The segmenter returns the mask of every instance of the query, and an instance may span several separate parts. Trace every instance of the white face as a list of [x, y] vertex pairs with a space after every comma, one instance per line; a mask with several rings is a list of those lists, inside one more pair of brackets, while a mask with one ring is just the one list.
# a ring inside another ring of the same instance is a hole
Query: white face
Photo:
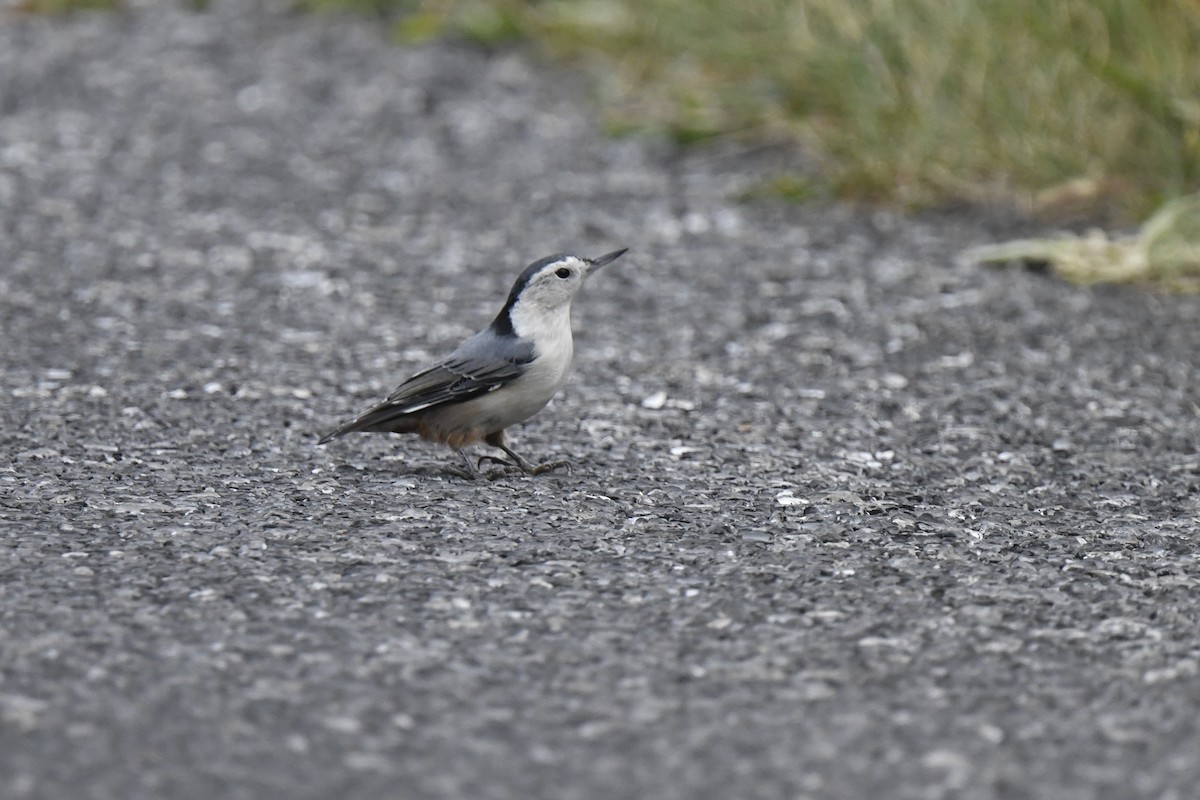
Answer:
[[576, 256], [566, 256], [542, 267], [529, 281], [521, 293], [520, 303], [548, 310], [555, 309], [569, 305], [581, 287], [587, 275], [589, 264]]

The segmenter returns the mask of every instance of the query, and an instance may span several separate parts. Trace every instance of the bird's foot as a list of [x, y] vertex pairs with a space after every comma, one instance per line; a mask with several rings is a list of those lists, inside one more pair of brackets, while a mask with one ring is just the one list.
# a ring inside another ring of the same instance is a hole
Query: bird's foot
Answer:
[[[513, 470], [519, 470], [523, 473], [524, 472], [519, 465], [499, 457], [486, 455], [479, 458], [476, 465], [480, 469], [480, 473], [485, 479], [493, 481], [513, 474]], [[493, 463], [499, 465], [497, 468], [488, 470], [485, 472], [481, 470], [484, 463]]]
[[462, 450], [457, 450], [465, 467], [465, 470], [458, 470], [451, 467], [446, 468], [448, 471], [457, 476], [469, 480], [476, 480], [484, 477], [478, 468], [478, 465], [473, 462], [468, 454]]
[[520, 458], [515, 458], [511, 461], [496, 456], [484, 455], [479, 458], [476, 466], [481, 467], [485, 462], [498, 464], [502, 467], [484, 474], [486, 478], [493, 479], [509, 474], [509, 470], [516, 468], [526, 475], [538, 475], [561, 468], [566, 468], [569, 473], [572, 469], [572, 464], [566, 460], [559, 460], [548, 462], [538, 465], [534, 465]]
[[548, 462], [535, 466], [527, 465], [525, 470], [527, 474], [538, 475], [558, 469], [565, 468], [568, 474], [572, 474], [573, 470], [573, 465], [568, 460], [557, 460]]
[[476, 463], [477, 469], [482, 469], [482, 465], [485, 463], [494, 463], [502, 466], [503, 467], [511, 467], [520, 468], [519, 465], [499, 457], [490, 455], [484, 455], [479, 457]]

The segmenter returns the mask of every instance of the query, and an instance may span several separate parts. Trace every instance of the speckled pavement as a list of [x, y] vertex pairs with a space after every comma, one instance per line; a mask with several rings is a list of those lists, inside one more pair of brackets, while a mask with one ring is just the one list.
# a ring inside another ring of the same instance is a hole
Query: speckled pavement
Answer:
[[[605, 139], [585, 82], [510, 51], [484, 52], [461, 45], [393, 46], [372, 22], [290, 14], [277, 5], [228, 1], [198, 15], [147, 3], [134, 13], [45, 19], [0, 12], [0, 581], [0, 798], [581, 798], [1189, 799], [1200, 791], [1200, 500], [1200, 300], [1120, 288], [1076, 289], [1039, 274], [961, 264], [961, 249], [1006, 235], [1005, 223], [964, 212], [919, 218], [841, 208], [737, 201], [787, 156], [726, 145], [681, 154], [652, 139]], [[470, 483], [453, 475], [454, 455], [414, 439], [358, 435], [318, 449], [315, 439], [490, 319], [524, 263], [562, 249], [595, 255], [626, 245], [631, 253], [591, 282], [576, 307], [576, 365], [565, 391], [512, 439], [528, 458], [571, 458], [573, 473]]]

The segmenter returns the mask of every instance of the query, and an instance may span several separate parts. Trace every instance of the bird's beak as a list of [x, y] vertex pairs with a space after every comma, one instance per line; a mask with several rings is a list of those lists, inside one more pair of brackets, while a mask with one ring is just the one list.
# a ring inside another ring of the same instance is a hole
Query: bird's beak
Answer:
[[625, 248], [606, 254], [595, 259], [588, 259], [589, 270], [595, 270], [608, 264], [615, 260], [627, 252], [628, 248]]

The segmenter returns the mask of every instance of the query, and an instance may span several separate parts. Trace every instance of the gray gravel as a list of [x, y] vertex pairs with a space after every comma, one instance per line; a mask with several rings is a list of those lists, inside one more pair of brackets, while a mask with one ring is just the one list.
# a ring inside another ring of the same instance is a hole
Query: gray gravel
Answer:
[[[2, 575], [0, 582], [0, 798], [1194, 798], [1200, 781], [1200, 566], [1196, 547], [1200, 481], [1200, 300], [1118, 289], [1080, 290], [1031, 272], [988, 271], [958, 262], [960, 249], [1005, 235], [1004, 222], [963, 213], [916, 219], [836, 208], [737, 203], [736, 193], [785, 164], [787, 155], [726, 145], [681, 155], [652, 140], [605, 140], [584, 83], [515, 54], [455, 46], [393, 47], [371, 22], [290, 15], [276, 7], [229, 1], [199, 15], [152, 6], [131, 14], [50, 19], [0, 15], [0, 316]], [[315, 438], [488, 320], [524, 263], [560, 249], [596, 254], [627, 245], [631, 254], [592, 282], [577, 308], [576, 368], [566, 390], [513, 438], [528, 458], [570, 457], [574, 473], [471, 484], [454, 476], [455, 457], [415, 439], [357, 436], [317, 449]]]

